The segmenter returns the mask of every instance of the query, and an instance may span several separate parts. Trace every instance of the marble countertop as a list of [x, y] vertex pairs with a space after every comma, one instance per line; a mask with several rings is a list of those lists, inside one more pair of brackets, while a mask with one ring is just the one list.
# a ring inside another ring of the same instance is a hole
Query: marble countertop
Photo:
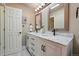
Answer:
[[[67, 45], [73, 40], [73, 34], [69, 33], [59, 33], [54, 36], [53, 35], [52, 31], [51, 33], [41, 33], [31, 32], [27, 33], [33, 35], [40, 37], [51, 41], [56, 42], [58, 43], [66, 46]], [[63, 35], [62, 36], [62, 34], [63, 34]]]

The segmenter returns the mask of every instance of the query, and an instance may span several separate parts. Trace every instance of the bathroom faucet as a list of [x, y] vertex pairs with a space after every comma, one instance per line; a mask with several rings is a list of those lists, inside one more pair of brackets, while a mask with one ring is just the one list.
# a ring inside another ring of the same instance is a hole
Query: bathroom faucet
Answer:
[[57, 30], [53, 29], [52, 31], [54, 36], [55, 36], [55, 31]]

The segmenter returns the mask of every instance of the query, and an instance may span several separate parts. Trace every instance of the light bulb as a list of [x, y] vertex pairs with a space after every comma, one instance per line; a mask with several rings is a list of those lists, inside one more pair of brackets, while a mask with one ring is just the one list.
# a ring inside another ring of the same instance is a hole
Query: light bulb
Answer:
[[39, 8], [36, 9], [39, 10]]
[[42, 6], [39, 6], [39, 8], [42, 8]]
[[45, 4], [46, 3], [42, 3], [41, 6], [44, 6]]
[[34, 10], [37, 11], [37, 9]]

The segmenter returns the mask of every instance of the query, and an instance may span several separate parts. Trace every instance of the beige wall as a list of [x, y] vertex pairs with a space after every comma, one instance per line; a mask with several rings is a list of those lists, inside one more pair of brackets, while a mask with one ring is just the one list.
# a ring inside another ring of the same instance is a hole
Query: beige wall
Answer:
[[[69, 14], [70, 18], [69, 26], [70, 24], [69, 29], [69, 31], [75, 34], [74, 47], [74, 53], [78, 53], [76, 54], [79, 55], [79, 15], [77, 19], [76, 18], [76, 10], [78, 6], [79, 8], [79, 4], [75, 3], [77, 4], [70, 4], [70, 11], [69, 9], [70, 15]], [[78, 14], [79, 14], [79, 13], [78, 12]]]

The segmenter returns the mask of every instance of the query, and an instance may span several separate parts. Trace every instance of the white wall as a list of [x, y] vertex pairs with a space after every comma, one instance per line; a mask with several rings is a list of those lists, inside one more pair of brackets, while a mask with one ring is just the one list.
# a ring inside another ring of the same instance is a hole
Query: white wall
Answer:
[[41, 11], [42, 13], [42, 24], [44, 27], [45, 31], [49, 30], [48, 29], [48, 16], [49, 8], [47, 7]]
[[[76, 18], [76, 10], [78, 6], [79, 8], [79, 3], [75, 3], [77, 4], [70, 4], [70, 11], [69, 9], [70, 14], [69, 17], [70, 15], [69, 19], [70, 17], [69, 27], [69, 31], [73, 33], [74, 33], [75, 37], [74, 44], [74, 52], [78, 54], [76, 55], [79, 55], [79, 15], [77, 19]], [[79, 10], [78, 9], [78, 11], [79, 11]], [[79, 13], [78, 12], [78, 14], [79, 14]]]

